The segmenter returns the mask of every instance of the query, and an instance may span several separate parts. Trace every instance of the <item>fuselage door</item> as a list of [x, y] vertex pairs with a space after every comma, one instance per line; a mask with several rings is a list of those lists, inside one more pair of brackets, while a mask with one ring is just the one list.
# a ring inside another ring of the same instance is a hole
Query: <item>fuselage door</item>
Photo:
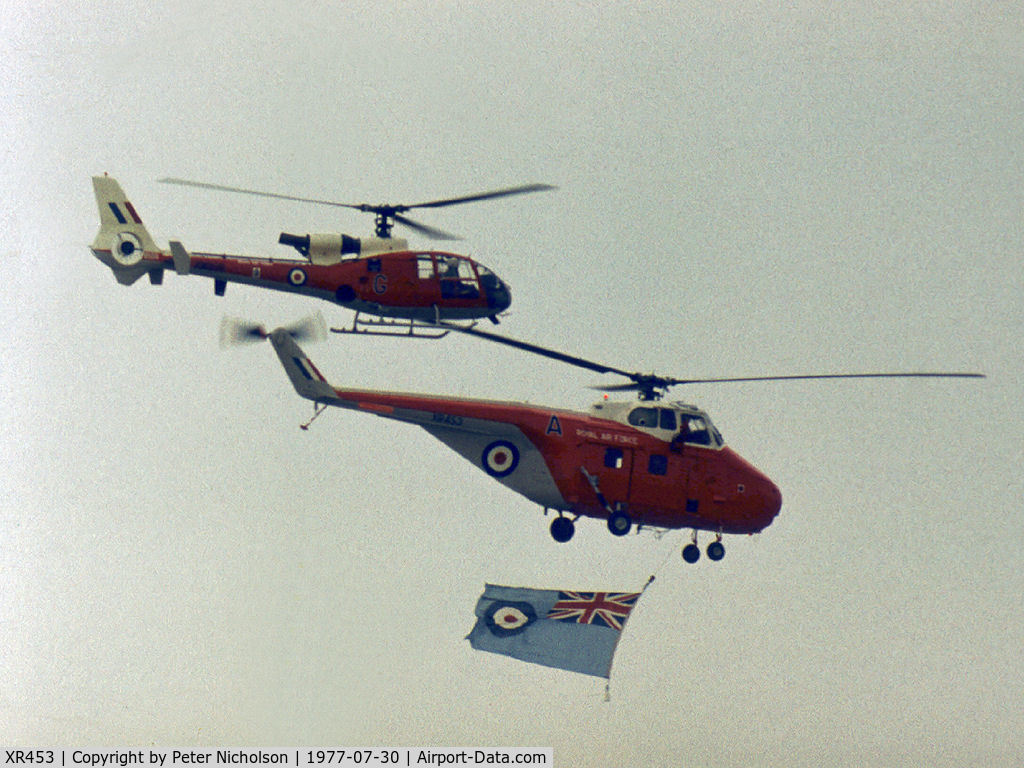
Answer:
[[[613, 446], [588, 442], [581, 446], [582, 468], [579, 473], [578, 481], [581, 489], [579, 497], [585, 500], [595, 500], [595, 492], [587, 476], [596, 478], [598, 489], [610, 506], [614, 509], [618, 506], [628, 509], [634, 458], [634, 449], [626, 446]], [[586, 469], [587, 475], [581, 470]]]
[[418, 278], [421, 284], [430, 283], [435, 287], [427, 293], [434, 293], [447, 303], [460, 300], [475, 302], [480, 300], [480, 287], [476, 272], [468, 259], [454, 254], [436, 253], [421, 253], [416, 256]]
[[435, 258], [440, 285], [441, 294], [444, 299], [460, 299], [477, 300], [481, 296], [477, 276], [469, 260], [455, 255], [439, 254]]

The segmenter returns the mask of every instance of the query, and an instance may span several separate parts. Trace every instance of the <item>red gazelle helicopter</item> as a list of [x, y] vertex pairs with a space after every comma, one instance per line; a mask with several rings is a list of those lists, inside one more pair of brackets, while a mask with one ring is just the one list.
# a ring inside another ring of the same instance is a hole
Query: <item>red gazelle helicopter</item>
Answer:
[[698, 561], [697, 530], [710, 531], [715, 537], [706, 550], [711, 561], [724, 557], [723, 534], [754, 534], [766, 528], [781, 510], [781, 492], [769, 478], [727, 446], [706, 412], [692, 405], [658, 402], [667, 389], [680, 384], [780, 380], [896, 377], [983, 377], [972, 373], [869, 373], [701, 379], [682, 379], [630, 372], [527, 343], [466, 327], [448, 327], [601, 373], [610, 373], [629, 378], [629, 383], [600, 387], [607, 391], [637, 391], [640, 402], [600, 401], [585, 413], [522, 403], [334, 387], [330, 385], [294, 340], [304, 329], [279, 328], [269, 333], [257, 325], [237, 329], [236, 339], [269, 339], [299, 395], [315, 402], [314, 420], [329, 404], [418, 425], [504, 485], [543, 507], [557, 512], [549, 531], [558, 543], [571, 539], [579, 516], [606, 519], [609, 530], [619, 537], [640, 526], [668, 529], [693, 528], [692, 542], [683, 547], [682, 556], [689, 564]]
[[213, 278], [215, 295], [224, 295], [228, 281], [313, 296], [356, 311], [350, 332], [437, 337], [444, 335], [434, 324], [449, 321], [473, 321], [489, 318], [494, 324], [511, 303], [510, 289], [494, 272], [468, 256], [437, 250], [410, 250], [406, 240], [390, 236], [396, 222], [433, 239], [456, 240], [456, 236], [410, 219], [403, 213], [414, 208], [435, 208], [552, 189], [550, 185], [532, 184], [409, 205], [345, 204], [177, 179], [161, 179], [166, 183], [350, 208], [376, 215], [375, 237], [361, 239], [338, 233], [294, 235], [282, 231], [278, 242], [295, 248], [304, 260], [188, 252], [179, 240], [170, 240], [168, 251], [158, 247], [115, 178], [105, 175], [92, 177], [102, 225], [91, 247], [93, 254], [112, 270], [117, 281], [128, 286], [147, 274], [152, 284], [161, 284], [165, 270]]

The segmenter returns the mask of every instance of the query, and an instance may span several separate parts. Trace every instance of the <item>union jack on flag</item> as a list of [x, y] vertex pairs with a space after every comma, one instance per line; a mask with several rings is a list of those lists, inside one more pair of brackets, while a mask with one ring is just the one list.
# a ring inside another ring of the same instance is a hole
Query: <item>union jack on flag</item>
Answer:
[[558, 599], [545, 618], [558, 621], [605, 626], [620, 632], [635, 604], [641, 593], [617, 593], [560, 591]]

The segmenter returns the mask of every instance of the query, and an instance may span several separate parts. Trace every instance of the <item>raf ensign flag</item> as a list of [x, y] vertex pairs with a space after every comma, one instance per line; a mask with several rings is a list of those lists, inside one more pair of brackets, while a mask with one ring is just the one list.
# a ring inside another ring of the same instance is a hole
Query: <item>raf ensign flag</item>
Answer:
[[520, 660], [609, 679], [614, 652], [622, 630], [640, 594], [619, 592], [583, 592], [521, 588], [487, 584], [475, 610], [477, 621], [468, 638], [473, 648], [514, 657]]

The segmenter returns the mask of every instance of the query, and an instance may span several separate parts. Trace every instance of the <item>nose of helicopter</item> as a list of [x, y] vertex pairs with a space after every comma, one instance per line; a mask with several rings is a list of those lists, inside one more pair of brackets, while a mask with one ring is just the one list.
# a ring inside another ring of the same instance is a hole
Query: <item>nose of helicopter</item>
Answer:
[[782, 498], [779, 488], [768, 478], [764, 478], [764, 486], [761, 493], [763, 506], [763, 514], [768, 521], [773, 520], [781, 510]]
[[781, 510], [782, 498], [780, 490], [769, 477], [726, 446], [722, 450], [722, 456], [729, 461], [738, 490], [736, 497], [739, 507], [739, 516], [743, 518], [742, 527], [745, 532], [758, 532], [769, 526]]
[[770, 525], [781, 510], [782, 498], [778, 487], [766, 476], [759, 472], [751, 479], [754, 493], [750, 495], [747, 506], [750, 526], [759, 532]]
[[496, 279], [493, 288], [489, 291], [488, 302], [494, 309], [496, 314], [507, 310], [511, 304], [511, 293], [507, 284], [502, 279]]

